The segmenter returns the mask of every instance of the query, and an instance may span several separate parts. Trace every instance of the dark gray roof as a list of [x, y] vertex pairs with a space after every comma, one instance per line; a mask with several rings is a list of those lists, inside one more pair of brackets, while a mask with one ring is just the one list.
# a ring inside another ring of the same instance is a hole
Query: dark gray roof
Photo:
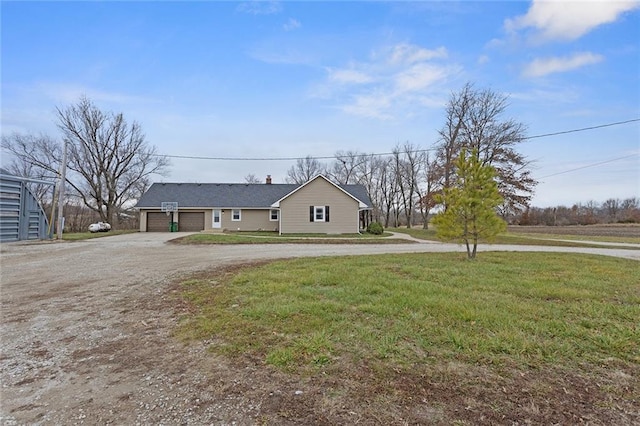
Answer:
[[347, 192], [360, 201], [365, 204], [370, 208], [372, 208], [373, 204], [370, 199], [370, 198], [366, 189], [363, 185], [357, 184], [351, 185], [337, 185]]
[[[180, 207], [258, 208], [269, 208], [272, 204], [285, 196], [300, 186], [296, 184], [270, 184], [188, 183], [154, 183], [138, 202], [136, 208], [159, 208], [162, 202], [177, 202]], [[364, 187], [360, 185], [338, 185], [343, 189], [356, 198], [371, 207], [371, 202]]]

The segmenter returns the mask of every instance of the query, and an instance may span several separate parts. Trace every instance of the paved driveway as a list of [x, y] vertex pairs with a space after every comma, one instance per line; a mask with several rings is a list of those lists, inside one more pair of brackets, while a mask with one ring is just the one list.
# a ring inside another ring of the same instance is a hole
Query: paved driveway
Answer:
[[[173, 278], [179, 275], [232, 264], [266, 259], [311, 256], [421, 252], [465, 251], [462, 246], [429, 242], [392, 245], [240, 245], [182, 246], [166, 244], [166, 240], [186, 234], [136, 233], [77, 242], [14, 243], [0, 245], [1, 262], [0, 289], [2, 309], [0, 368], [1, 388], [0, 424], [57, 424], [151, 424], [254, 423], [258, 415], [264, 416], [268, 396], [278, 392], [284, 395], [313, 395], [313, 389], [275, 372], [239, 370], [227, 361], [207, 354], [203, 346], [180, 346], [170, 334], [176, 321], [175, 303], [167, 289]], [[640, 260], [640, 250], [507, 246], [481, 246], [480, 249], [595, 253]], [[253, 384], [260, 374], [262, 383], [273, 383], [273, 389], [256, 388]]]

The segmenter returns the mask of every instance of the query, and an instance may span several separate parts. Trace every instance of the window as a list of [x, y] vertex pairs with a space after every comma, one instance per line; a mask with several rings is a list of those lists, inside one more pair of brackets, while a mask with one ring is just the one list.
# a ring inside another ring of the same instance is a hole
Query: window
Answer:
[[309, 206], [310, 216], [310, 222], [329, 222], [330, 219], [329, 214], [329, 206]]
[[279, 210], [277, 209], [271, 209], [270, 212], [270, 221], [278, 221], [279, 219]]
[[232, 209], [232, 221], [241, 221], [241, 210], [239, 209]]

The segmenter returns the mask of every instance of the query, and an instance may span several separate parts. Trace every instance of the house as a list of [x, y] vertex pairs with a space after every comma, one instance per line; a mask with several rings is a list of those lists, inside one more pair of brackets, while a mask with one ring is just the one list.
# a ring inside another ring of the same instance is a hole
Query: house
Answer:
[[46, 239], [51, 238], [51, 233], [46, 215], [42, 207], [29, 188], [29, 183], [34, 183], [53, 186], [54, 182], [25, 178], [13, 175], [4, 169], [0, 169], [0, 242]]
[[[177, 222], [177, 231], [200, 231], [221, 230], [244, 231], [266, 230], [277, 231], [281, 234], [302, 233], [319, 233], [332, 234], [357, 233], [369, 224], [372, 204], [363, 185], [337, 185], [322, 175], [318, 175], [302, 185], [292, 184], [272, 184], [270, 175], [264, 184], [190, 183], [154, 183], [140, 199], [136, 207], [140, 212], [140, 231], [168, 232], [172, 222]], [[174, 212], [162, 211], [163, 204], [171, 203], [178, 209]]]

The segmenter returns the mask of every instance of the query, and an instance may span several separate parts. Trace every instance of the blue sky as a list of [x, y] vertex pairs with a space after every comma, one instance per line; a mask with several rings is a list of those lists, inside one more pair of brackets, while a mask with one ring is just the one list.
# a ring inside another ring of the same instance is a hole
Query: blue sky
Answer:
[[[508, 116], [524, 123], [532, 136], [640, 118], [640, 2], [605, 1], [555, 2], [365, 2], [1, 2], [1, 50], [2, 132], [47, 133], [56, 137], [55, 106], [64, 107], [87, 95], [102, 109], [120, 112], [142, 124], [149, 143], [168, 155], [256, 158], [330, 156], [340, 149], [382, 154], [407, 141], [428, 149], [437, 141], [437, 130], [444, 124], [444, 107], [450, 94], [468, 82], [509, 95]], [[518, 148], [533, 162], [533, 175], [541, 180], [532, 204], [542, 206], [640, 196], [640, 122], [636, 122], [592, 130], [529, 140]], [[192, 182], [242, 182], [249, 173], [282, 182], [292, 161], [224, 161], [173, 159], [170, 175], [157, 180]]]

